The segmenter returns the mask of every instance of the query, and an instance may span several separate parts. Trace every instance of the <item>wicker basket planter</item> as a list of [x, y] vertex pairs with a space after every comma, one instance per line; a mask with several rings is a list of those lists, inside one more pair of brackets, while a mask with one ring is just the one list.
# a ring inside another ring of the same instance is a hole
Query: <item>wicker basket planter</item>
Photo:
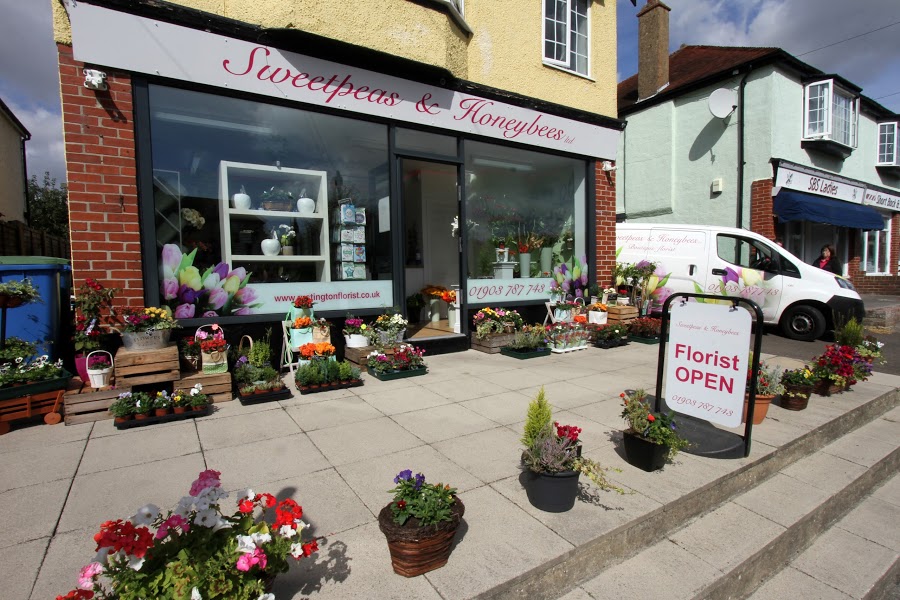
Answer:
[[398, 574], [407, 577], [414, 577], [444, 566], [448, 561], [452, 548], [452, 542], [465, 511], [464, 505], [457, 495], [451, 508], [452, 520], [430, 526], [419, 526], [416, 518], [411, 518], [402, 526], [394, 523], [390, 503], [381, 510], [378, 517], [379, 527], [387, 539], [393, 570]]
[[781, 397], [780, 406], [786, 410], [799, 411], [807, 408], [809, 399], [814, 387], [815, 386], [806, 386], [785, 384], [785, 390]]

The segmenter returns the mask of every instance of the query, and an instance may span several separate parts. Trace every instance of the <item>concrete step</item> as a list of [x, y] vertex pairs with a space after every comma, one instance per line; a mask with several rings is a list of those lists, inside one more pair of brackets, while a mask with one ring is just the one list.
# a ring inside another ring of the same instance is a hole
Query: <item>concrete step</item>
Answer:
[[[633, 597], [638, 598], [745, 598], [792, 557], [900, 468], [900, 407], [900, 390], [893, 389], [862, 403], [761, 456], [744, 459], [740, 467], [670, 501], [659, 508], [575, 547], [569, 553], [481, 594], [477, 598], [562, 598], [572, 600]], [[725, 461], [697, 459], [710, 462], [710, 470]]]
[[899, 598], [900, 592], [900, 563], [897, 558], [900, 551], [900, 529], [897, 525], [900, 520], [900, 475], [895, 475], [816, 539], [808, 548], [797, 555], [785, 567], [750, 596], [750, 600], [780, 600], [788, 597], [848, 600], [852, 598], [870, 600]]
[[[900, 507], [880, 499], [871, 500], [888, 517], [881, 526], [870, 522], [873, 507], [860, 501], [895, 474], [900, 466], [900, 449], [895, 446], [900, 434], [900, 408], [847, 433], [818, 450], [798, 460], [707, 513], [692, 520], [634, 556], [603, 571], [565, 596], [566, 600], [589, 598], [596, 600], [628, 597], [718, 599], [745, 598], [800, 552], [813, 551], [814, 558], [823, 560], [816, 565], [807, 558], [799, 562], [821, 578], [812, 585], [781, 588], [786, 583], [777, 577], [771, 582], [776, 594], [764, 598], [786, 598], [785, 589], [793, 590], [790, 595], [797, 598], [827, 598], [817, 590], [833, 581], [842, 581], [848, 597], [863, 598], [873, 584], [886, 574], [899, 555], [900, 537], [895, 526]], [[882, 545], [830, 526], [845, 516], [849, 523], [868, 532], [881, 532]], [[842, 570], [829, 567], [843, 560]], [[814, 544], [818, 539], [827, 549]]]

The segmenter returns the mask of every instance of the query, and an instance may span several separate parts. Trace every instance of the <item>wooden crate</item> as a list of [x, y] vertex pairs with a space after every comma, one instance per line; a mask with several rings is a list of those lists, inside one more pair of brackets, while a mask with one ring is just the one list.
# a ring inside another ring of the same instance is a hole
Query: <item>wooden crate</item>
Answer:
[[105, 420], [113, 418], [108, 409], [121, 393], [132, 391], [130, 386], [94, 388], [83, 383], [79, 377], [73, 377], [64, 398], [65, 410], [65, 421], [66, 425]]
[[0, 436], [11, 430], [9, 422], [43, 414], [45, 423], [54, 424], [60, 422], [61, 418], [59, 411], [63, 404], [64, 389], [36, 393], [8, 399], [0, 400]]
[[491, 354], [495, 354], [500, 353], [500, 349], [512, 342], [515, 333], [503, 333], [490, 335], [480, 340], [473, 335], [471, 341], [471, 349]]
[[128, 350], [123, 347], [118, 350], [115, 359], [115, 377], [120, 387], [124, 384], [128, 386], [159, 383], [175, 381], [181, 378], [177, 345], [171, 343], [165, 348], [157, 350], [144, 350], [134, 351]]
[[181, 389], [187, 392], [198, 383], [203, 384], [202, 392], [210, 397], [210, 400], [214, 403], [224, 402], [233, 400], [234, 396], [232, 390], [232, 375], [230, 372], [211, 374], [207, 374], [200, 372], [192, 372], [184, 374], [182, 378], [175, 381], [173, 385], [173, 389]]
[[629, 306], [610, 306], [608, 309], [608, 316], [607, 323], [627, 323], [638, 317], [638, 311], [637, 307]]
[[364, 347], [345, 347], [345, 359], [350, 362], [360, 367], [365, 368], [366, 366], [367, 358], [370, 353], [376, 350], [374, 346], [366, 346]]

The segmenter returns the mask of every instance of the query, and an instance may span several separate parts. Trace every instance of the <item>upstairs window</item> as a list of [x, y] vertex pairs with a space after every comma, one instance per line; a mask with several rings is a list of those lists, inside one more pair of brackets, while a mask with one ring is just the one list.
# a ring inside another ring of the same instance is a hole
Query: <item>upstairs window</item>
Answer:
[[590, 0], [543, 0], [544, 7], [543, 14], [544, 25], [543, 54], [544, 62], [581, 75], [589, 76], [589, 10]]
[[866, 231], [862, 237], [862, 261], [863, 270], [868, 274], [877, 274], [890, 275], [890, 253], [891, 237], [890, 233], [891, 217], [885, 217], [885, 227], [880, 231]]
[[805, 92], [804, 140], [822, 140], [834, 142], [850, 148], [855, 148], [857, 143], [858, 97], [837, 86], [833, 80], [824, 80], [806, 84]]
[[876, 166], [900, 166], [900, 160], [898, 160], [897, 137], [898, 122], [887, 122], [878, 124], [878, 134], [877, 159]]

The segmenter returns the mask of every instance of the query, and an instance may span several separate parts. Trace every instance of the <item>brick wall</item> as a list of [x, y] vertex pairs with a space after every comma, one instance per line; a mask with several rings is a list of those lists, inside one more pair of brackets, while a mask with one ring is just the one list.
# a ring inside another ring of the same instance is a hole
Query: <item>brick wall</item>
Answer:
[[857, 290], [861, 294], [896, 295], [900, 295], [900, 275], [898, 275], [898, 259], [900, 259], [900, 214], [895, 213], [891, 221], [890, 265], [891, 276], [867, 276], [861, 267], [861, 234], [854, 236], [856, 241], [851, 247], [853, 255], [849, 263], [849, 276]]
[[601, 287], [607, 287], [612, 281], [612, 274], [615, 267], [616, 221], [616, 198], [615, 177], [616, 171], [602, 171], [601, 161], [595, 161], [595, 191], [596, 197], [595, 216], [596, 254], [595, 258], [597, 283]]
[[58, 43], [59, 68], [68, 190], [72, 268], [76, 289], [85, 278], [94, 278], [106, 285], [122, 289], [115, 303], [142, 307], [144, 297], [137, 194], [131, 76], [102, 68], [107, 73], [109, 89], [105, 91], [93, 91], [84, 87], [83, 64], [75, 61], [71, 47]]
[[771, 194], [773, 185], [771, 179], [763, 179], [752, 182], [751, 187], [751, 217], [750, 230], [774, 241], [775, 237], [775, 219], [773, 213], [773, 200]]

